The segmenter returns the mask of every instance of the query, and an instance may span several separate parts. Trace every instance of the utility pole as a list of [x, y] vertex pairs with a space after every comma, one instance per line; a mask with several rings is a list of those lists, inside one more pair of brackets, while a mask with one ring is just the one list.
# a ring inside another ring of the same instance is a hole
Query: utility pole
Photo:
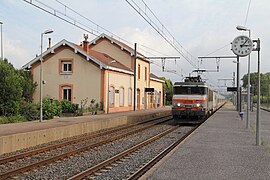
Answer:
[[258, 90], [257, 95], [257, 105], [256, 126], [256, 145], [261, 145], [261, 141], [260, 128], [261, 124], [260, 119], [260, 107], [261, 109], [260, 104], [260, 39], [256, 40], [254, 40], [252, 41], [257, 43], [257, 49], [256, 47], [255, 51], [258, 51], [258, 78], [257, 85], [258, 83], [257, 92]]
[[135, 43], [134, 46], [134, 100], [133, 98], [134, 102], [134, 106], [133, 110], [136, 111], [136, 97], [137, 93], [136, 92], [136, 65], [137, 51], [137, 43]]
[[2, 61], [4, 57], [3, 56], [3, 37], [2, 32], [3, 34], [2, 25], [3, 27], [3, 22], [0, 22], [1, 30], [1, 57]]

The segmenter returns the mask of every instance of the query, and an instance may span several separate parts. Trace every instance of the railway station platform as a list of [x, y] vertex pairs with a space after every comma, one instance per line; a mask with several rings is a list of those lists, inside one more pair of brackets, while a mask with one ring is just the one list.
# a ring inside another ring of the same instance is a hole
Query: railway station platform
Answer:
[[95, 115], [82, 116], [65, 118], [61, 118], [49, 120], [45, 120], [41, 122], [37, 121], [23, 122], [19, 123], [5, 124], [0, 124], [0, 154], [6, 153], [37, 145], [61, 139], [92, 132], [98, 131], [104, 129], [111, 128], [123, 125], [147, 120], [160, 117], [171, 115], [171, 107], [163, 107], [161, 108], [144, 110], [123, 112]]
[[185, 141], [181, 144], [172, 152], [145, 174], [141, 179], [153, 179], [157, 180], [162, 179], [206, 179], [246, 179], [270, 179], [270, 112], [261, 111], [261, 136], [263, 145], [259, 146], [256, 146], [255, 124], [256, 116], [255, 118], [256, 112], [251, 112], [251, 127], [247, 130], [245, 118], [241, 120], [235, 108], [232, 104], [226, 104], [212, 116]]

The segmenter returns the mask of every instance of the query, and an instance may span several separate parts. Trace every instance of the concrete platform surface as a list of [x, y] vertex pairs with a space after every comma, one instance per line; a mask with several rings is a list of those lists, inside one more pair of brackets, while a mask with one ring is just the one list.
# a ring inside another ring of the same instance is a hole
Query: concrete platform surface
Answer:
[[65, 126], [74, 124], [87, 122], [95, 120], [110, 119], [111, 119], [123, 116], [127, 116], [144, 115], [159, 112], [167, 111], [171, 109], [170, 107], [163, 107], [165, 108], [150, 109], [146, 110], [134, 111], [122, 112], [106, 114], [94, 115], [90, 115], [74, 117], [66, 117], [49, 120], [44, 120], [41, 122], [37, 121], [33, 121], [17, 123], [4, 124], [0, 124], [0, 137], [9, 135], [14, 134], [23, 133], [40, 130]]
[[[235, 109], [231, 104], [227, 104], [217, 112], [188, 139], [183, 144], [179, 145], [177, 150], [169, 157], [165, 158], [164, 162], [158, 163], [155, 167], [151, 169], [147, 176], [145, 176], [141, 179], [203, 179], [207, 180], [212, 179], [253, 179], [270, 179], [270, 156], [269, 145], [265, 143], [263, 146], [256, 146], [256, 141], [254, 128], [246, 129], [245, 121], [240, 120], [239, 116]], [[269, 139], [270, 125], [268, 121], [270, 121], [270, 112], [262, 112], [262, 139], [268, 139], [264, 142], [270, 142]], [[252, 112], [252, 124], [254, 124], [254, 114], [257, 112]], [[263, 127], [263, 125], [267, 125], [269, 127]]]

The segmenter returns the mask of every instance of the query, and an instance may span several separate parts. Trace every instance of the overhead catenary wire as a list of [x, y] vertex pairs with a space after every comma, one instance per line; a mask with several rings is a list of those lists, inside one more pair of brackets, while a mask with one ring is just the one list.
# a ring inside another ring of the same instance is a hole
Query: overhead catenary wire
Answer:
[[[74, 26], [91, 34], [95, 36], [99, 36], [98, 35], [97, 31], [79, 22], [72, 18], [67, 16], [63, 13], [43, 3], [37, 0], [22, 0], [25, 2], [43, 11], [60, 19]], [[34, 3], [33, 1], [35, 1], [40, 4], [44, 6], [49, 9], [46, 9]], [[62, 16], [65, 16], [69, 19], [66, 19], [63, 17]], [[59, 15], [63, 15], [61, 16]], [[49, 11], [50, 10], [52, 11]], [[82, 27], [83, 26], [85, 27]]]
[[[125, 0], [144, 20], [145, 20], [159, 35], [176, 50], [181, 56], [189, 62], [189, 64], [193, 66], [193, 68], [197, 68], [196, 65], [198, 63], [194, 63], [194, 59], [196, 61], [198, 60], [192, 56], [189, 52], [185, 50], [181, 44], [177, 41], [167, 29], [161, 22], [162, 21], [158, 20], [158, 23], [161, 23], [161, 28], [146, 14], [146, 10], [145, 12], [140, 8], [138, 4], [132, 0], [131, 1], [131, 2], [129, 0]], [[153, 13], [154, 12], [150, 10], [149, 6], [145, 6], [149, 11]], [[167, 37], [169, 36], [165, 34], [165, 29], [166, 31], [170, 37]], [[181, 47], [178, 47], [179, 45]], [[154, 16], [156, 17], [155, 14]], [[145, 5], [145, 2], [144, 3]], [[144, 13], [141, 13], [142, 12]], [[178, 46], [177, 45], [178, 43]]]
[[[145, 10], [144, 10], [133, 0], [125, 0], [146, 22], [159, 34], [160, 34], [163, 39], [167, 42], [194, 68], [197, 69], [199, 68], [198, 63], [199, 62], [198, 59], [193, 56], [186, 50], [184, 48], [169, 31], [166, 27], [157, 17], [154, 13], [145, 2], [146, 1], [142, 0], [143, 3], [145, 7]], [[147, 15], [146, 10], [150, 10], [149, 11], [154, 17], [157, 21], [157, 23], [156, 23]], [[211, 84], [217, 87], [219, 86], [213, 81], [211, 79], [207, 77]], [[158, 22], [160, 26], [157, 25]], [[168, 35], [165, 34], [166, 31]], [[178, 47], [179, 45], [180, 47], [180, 48]]]
[[249, 13], [250, 6], [251, 2], [251, 0], [249, 0], [249, 2], [247, 12], [246, 14], [244, 26], [246, 26], [247, 21]]
[[[118, 40], [128, 44], [129, 46], [133, 47], [132, 43], [124, 39], [112, 32], [95, 22], [79, 13], [65, 4], [63, 3], [59, 0], [54, 0], [59, 4], [64, 7], [64, 12], [62, 12], [38, 0], [22, 0], [25, 2], [49, 14], [58, 18], [63, 21], [76, 27], [97, 37], [98, 36], [104, 32], [111, 36], [112, 36]], [[83, 19], [89, 22], [95, 26], [95, 28], [91, 28], [88, 24], [83, 23], [69, 15], [67, 10], [68, 10], [74, 13], [79, 16]], [[142, 48], [146, 48], [152, 51], [154, 50], [153, 49], [144, 45], [140, 44], [141, 46], [139, 49], [140, 51], [147, 52], [153, 55], [156, 55], [151, 52], [147, 51]], [[153, 51], [155, 52], [161, 54], [163, 54], [162, 53], [156, 50]]]

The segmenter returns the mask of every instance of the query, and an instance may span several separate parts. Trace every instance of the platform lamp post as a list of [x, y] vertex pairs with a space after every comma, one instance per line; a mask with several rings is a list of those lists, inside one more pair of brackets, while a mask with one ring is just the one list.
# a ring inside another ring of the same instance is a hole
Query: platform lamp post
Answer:
[[[109, 104], [110, 97], [109, 96], [110, 92], [109, 94], [110, 88], [109, 83], [110, 85], [109, 80], [109, 70], [108, 68], [107, 82], [108, 89], [107, 90], [107, 114], [109, 114], [109, 108], [110, 102]], [[108, 64], [108, 65], [112, 65], [110, 64], [117, 62], [115, 60], [111, 60]]]
[[1, 57], [2, 61], [4, 57], [3, 56], [3, 38], [2, 34], [3, 32], [2, 33], [3, 29], [2, 31], [3, 22], [0, 22], [1, 28]]
[[49, 29], [41, 33], [41, 50], [40, 65], [40, 122], [42, 122], [43, 118], [43, 108], [42, 110], [43, 105], [42, 102], [43, 96], [42, 92], [43, 94], [43, 36], [44, 34], [48, 34], [53, 33], [53, 30], [51, 29]]
[[[246, 124], [246, 128], [249, 128], [249, 124], [251, 123], [249, 123], [250, 109], [250, 85], [251, 87], [250, 82], [250, 55], [248, 55], [248, 77], [247, 92], [247, 109]], [[242, 26], [237, 26], [236, 29], [240, 31], [247, 31], [249, 32], [249, 36], [248, 36], [250, 39], [251, 35], [251, 30], [246, 27]]]

